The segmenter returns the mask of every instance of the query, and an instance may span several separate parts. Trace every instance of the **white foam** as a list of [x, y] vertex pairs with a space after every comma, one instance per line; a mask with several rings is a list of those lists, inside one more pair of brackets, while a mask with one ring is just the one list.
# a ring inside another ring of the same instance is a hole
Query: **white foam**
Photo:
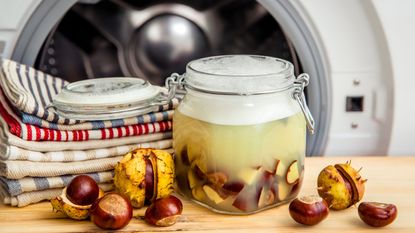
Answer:
[[201, 72], [219, 75], [260, 75], [275, 74], [285, 69], [286, 68], [286, 64], [275, 59], [272, 59], [268, 57], [258, 56], [227, 56], [223, 57], [215, 57], [204, 60], [199, 60], [191, 64], [191, 67], [196, 70]]
[[231, 55], [227, 56], [209, 57], [193, 61], [186, 67], [186, 85], [203, 90], [215, 92], [230, 93], [236, 93], [242, 95], [249, 95], [257, 93], [265, 93], [288, 88], [292, 85], [294, 79], [293, 72], [293, 68], [292, 64], [286, 61], [275, 58], [263, 56], [239, 55]]
[[298, 113], [300, 110], [299, 106], [291, 96], [289, 91], [263, 95], [241, 96], [233, 96], [217, 95], [195, 92], [189, 89], [185, 100], [179, 105], [178, 110], [183, 114], [196, 119], [215, 124], [226, 125], [250, 125], [264, 123], [288, 117]]

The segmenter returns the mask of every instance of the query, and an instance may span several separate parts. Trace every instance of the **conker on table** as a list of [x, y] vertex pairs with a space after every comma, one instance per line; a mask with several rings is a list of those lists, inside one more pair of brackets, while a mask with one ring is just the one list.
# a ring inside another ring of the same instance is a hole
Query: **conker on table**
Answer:
[[126, 226], [130, 221], [133, 215], [133, 210], [130, 201], [126, 198], [116, 193], [108, 193], [94, 203], [91, 208], [90, 212], [91, 216], [91, 220], [99, 227], [105, 229], [120, 229]]
[[325, 200], [320, 197], [315, 195], [309, 196], [303, 196], [295, 199], [290, 203], [289, 208], [289, 212], [292, 218], [299, 223], [310, 226], [317, 224], [323, 220], [328, 216], [329, 211], [328, 206]]
[[159, 226], [170, 226], [176, 223], [178, 217], [181, 215], [183, 207], [182, 202], [174, 196], [170, 195], [163, 198], [157, 199], [148, 207], [145, 213], [144, 220], [148, 223], [152, 225]]
[[365, 188], [365, 183], [367, 180], [362, 178], [360, 174], [359, 175], [360, 170], [355, 170], [351, 165], [351, 161], [341, 164], [330, 165], [324, 168], [320, 173], [317, 180], [318, 190], [319, 195], [326, 201], [331, 209], [340, 210], [345, 209], [355, 204], [361, 200], [364, 194]]
[[99, 194], [99, 188], [96, 182], [90, 176], [84, 175], [79, 175], [74, 178], [71, 181], [68, 185], [66, 191], [66, 197], [73, 203], [77, 205], [85, 206], [86, 205], [90, 205], [98, 198]]
[[363, 202], [359, 205], [358, 210], [358, 212], [361, 219], [367, 224], [374, 227], [382, 227], [387, 225], [393, 222], [397, 216], [397, 209], [395, 205], [391, 204], [382, 203], [374, 202]]
[[89, 211], [91, 207], [93, 202], [104, 195], [104, 193], [98, 186], [94, 180], [90, 177], [86, 175], [79, 175], [74, 178], [62, 191], [61, 195], [55, 197], [50, 200], [53, 209], [63, 213], [67, 216], [73, 219], [80, 220], [86, 219], [89, 215]]

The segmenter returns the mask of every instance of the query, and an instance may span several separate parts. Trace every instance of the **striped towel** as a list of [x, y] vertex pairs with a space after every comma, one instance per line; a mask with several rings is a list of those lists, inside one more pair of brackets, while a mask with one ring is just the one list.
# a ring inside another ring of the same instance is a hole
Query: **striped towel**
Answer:
[[[62, 188], [57, 188], [55, 189], [49, 189], [40, 191], [26, 192], [19, 195], [13, 197], [8, 195], [6, 194], [8, 193], [3, 193], [1, 189], [0, 190], [0, 198], [3, 202], [5, 204], [13, 206], [22, 207], [26, 206], [30, 204], [37, 203], [45, 200], [49, 200], [61, 194], [62, 192]], [[98, 184], [101, 189], [106, 192], [114, 189], [113, 183], [112, 182], [110, 183], [106, 183]]]
[[[171, 120], [173, 115], [174, 110], [166, 110], [166, 111], [150, 113], [134, 117], [127, 118], [114, 120], [102, 121], [90, 121], [77, 124], [67, 125], [58, 124], [46, 121], [38, 117], [21, 112], [21, 120], [23, 123], [32, 125], [44, 128], [59, 130], [90, 130], [106, 128], [112, 128], [124, 126], [156, 122], [165, 121]], [[178, 99], [173, 99], [170, 109], [174, 109], [178, 104]]]
[[[112, 157], [99, 159], [81, 161], [67, 162], [43, 162], [21, 161], [5, 160], [7, 161], [0, 161], [0, 176], [10, 179], [19, 179], [30, 176], [31, 177], [49, 177], [66, 175], [71, 174], [79, 174], [97, 172], [108, 171], [112, 170], [117, 163], [123, 156], [116, 156]], [[170, 149], [165, 149], [168, 153], [173, 153], [173, 149], [169, 148]]]
[[123, 157], [121, 156], [107, 158], [83, 161], [67, 162], [42, 162], [20, 161], [14, 161], [8, 160], [4, 161], [0, 161], [0, 176], [10, 179], [19, 179], [30, 176], [31, 177], [50, 177], [66, 175], [71, 174], [79, 174], [97, 172], [108, 171], [113, 170], [118, 161]]
[[86, 150], [68, 150], [62, 151], [40, 152], [23, 149], [12, 145], [3, 144], [0, 140], [0, 160], [21, 160], [37, 162], [68, 162], [90, 160], [124, 155], [130, 151], [137, 148], [147, 148], [164, 149], [172, 147], [172, 139], [166, 139], [152, 142], [147, 142], [107, 148]]
[[[40, 191], [55, 188], [62, 188], [66, 187], [69, 183], [76, 175], [63, 175], [65, 176], [49, 177], [28, 177], [20, 179], [8, 179], [0, 176], [0, 186], [8, 195], [12, 196], [16, 196], [26, 192]], [[85, 174], [92, 178], [98, 183], [105, 183], [112, 182], [113, 178], [113, 174], [112, 170], [107, 172], [101, 172], [91, 173]]]
[[172, 135], [171, 131], [158, 133], [126, 137], [103, 140], [75, 141], [62, 142], [56, 141], [26, 141], [10, 133], [6, 124], [0, 116], [0, 139], [3, 145], [12, 145], [21, 148], [33, 151], [44, 152], [53, 152], [71, 150], [82, 150], [99, 149], [132, 144], [138, 144], [146, 142], [152, 142], [165, 139], [171, 139]]
[[32, 125], [22, 123], [20, 119], [12, 110], [7, 103], [7, 101], [0, 92], [0, 113], [2, 117], [8, 125], [11, 133], [28, 141], [81, 141], [92, 140], [109, 139], [130, 136], [148, 134], [167, 131], [171, 130], [172, 122], [168, 121], [131, 125], [114, 128], [101, 129], [97, 130], [57, 130], [42, 128]]
[[51, 110], [47, 110], [46, 106], [51, 103], [53, 99], [63, 88], [68, 82], [62, 79], [51, 76], [35, 69], [9, 60], [4, 59], [1, 61], [0, 84], [11, 103], [18, 109], [29, 114], [34, 115], [46, 120], [62, 124], [73, 124], [81, 122], [79, 121], [70, 119], [66, 119], [61, 117]]
[[[23, 118], [25, 123], [32, 124], [48, 128], [49, 124], [40, 122], [36, 119], [29, 116], [32, 115], [44, 120], [45, 121], [63, 125], [79, 124], [86, 121], [83, 121], [65, 118], [59, 115], [52, 109], [45, 109], [53, 100], [53, 99], [62, 89], [68, 82], [60, 78], [54, 77], [34, 69], [23, 64], [19, 64], [10, 60], [4, 59], [0, 61], [0, 84], [7, 98], [11, 103], [15, 107], [20, 111], [26, 113]], [[164, 111], [171, 108], [175, 105], [177, 106], [178, 100], [174, 100], [171, 104], [159, 107], [159, 108], [156, 112]], [[85, 129], [93, 129], [90, 125]], [[109, 123], [104, 123], [104, 125], [112, 125]]]

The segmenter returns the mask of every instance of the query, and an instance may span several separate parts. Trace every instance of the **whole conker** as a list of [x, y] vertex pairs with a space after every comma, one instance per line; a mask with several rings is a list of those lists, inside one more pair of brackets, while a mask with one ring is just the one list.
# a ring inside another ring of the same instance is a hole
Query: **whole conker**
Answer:
[[391, 204], [382, 203], [374, 202], [363, 202], [359, 205], [358, 210], [358, 212], [361, 219], [367, 224], [374, 227], [382, 227], [387, 225], [393, 222], [397, 216], [397, 209], [395, 205]]
[[79, 175], [74, 178], [71, 181], [68, 185], [66, 191], [66, 197], [73, 203], [77, 205], [82, 205], [82, 206], [91, 204], [98, 198], [99, 194], [99, 188], [96, 182], [90, 176], [84, 175]]
[[133, 215], [133, 210], [130, 201], [126, 198], [116, 193], [108, 193], [98, 200], [92, 205], [90, 213], [91, 215], [91, 220], [99, 227], [105, 229], [120, 229], [126, 226], [130, 221]]
[[289, 212], [292, 218], [299, 223], [306, 225], [313, 225], [317, 224], [323, 220], [328, 216], [329, 210], [328, 206], [325, 200], [320, 197], [315, 195], [309, 196], [303, 196], [295, 199], [290, 203], [289, 208]]
[[170, 226], [176, 223], [178, 217], [181, 215], [183, 207], [182, 202], [174, 196], [170, 195], [163, 198], [157, 199], [148, 207], [145, 213], [144, 220], [148, 223], [152, 225], [161, 226]]

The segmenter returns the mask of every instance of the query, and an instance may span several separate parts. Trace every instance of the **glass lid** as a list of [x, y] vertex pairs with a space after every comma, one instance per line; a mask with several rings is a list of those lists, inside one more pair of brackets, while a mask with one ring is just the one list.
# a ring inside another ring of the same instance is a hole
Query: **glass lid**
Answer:
[[136, 78], [131, 78], [118, 77], [114, 78], [102, 78], [85, 80], [68, 84], [63, 89], [54, 99], [54, 104], [88, 106], [103, 106], [142, 102], [153, 98], [160, 93], [160, 88], [156, 86], [152, 86], [148, 81]]
[[58, 114], [71, 119], [89, 120], [116, 119], [146, 113], [152, 111], [161, 94], [161, 88], [157, 86], [153, 86], [147, 81], [138, 78], [120, 77], [102, 78], [85, 80], [68, 84], [62, 90], [54, 99], [50, 107], [54, 108]]

